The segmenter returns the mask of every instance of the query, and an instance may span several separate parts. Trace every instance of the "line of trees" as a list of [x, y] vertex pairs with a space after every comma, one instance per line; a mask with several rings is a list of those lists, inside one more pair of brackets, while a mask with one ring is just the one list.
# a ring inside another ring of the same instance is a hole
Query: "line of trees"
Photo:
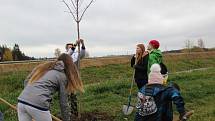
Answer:
[[207, 51], [207, 48], [205, 47], [205, 43], [203, 39], [198, 39], [197, 41], [197, 45], [194, 44], [193, 41], [190, 40], [186, 40], [185, 43], [185, 49], [184, 47], [183, 52], [198, 52]]
[[19, 48], [19, 45], [17, 44], [15, 44], [13, 48], [14, 49], [11, 49], [5, 45], [0, 45], [0, 61], [13, 61], [28, 60], [32, 60], [36, 59], [33, 57], [29, 57], [24, 54]]

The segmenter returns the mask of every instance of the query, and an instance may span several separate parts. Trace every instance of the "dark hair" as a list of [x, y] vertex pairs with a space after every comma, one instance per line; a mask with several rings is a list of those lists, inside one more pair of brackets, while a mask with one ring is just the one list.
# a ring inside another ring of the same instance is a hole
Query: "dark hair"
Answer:
[[76, 46], [76, 44], [71, 43], [67, 43], [65, 47], [65, 49], [69, 49], [68, 48], [69, 45]]

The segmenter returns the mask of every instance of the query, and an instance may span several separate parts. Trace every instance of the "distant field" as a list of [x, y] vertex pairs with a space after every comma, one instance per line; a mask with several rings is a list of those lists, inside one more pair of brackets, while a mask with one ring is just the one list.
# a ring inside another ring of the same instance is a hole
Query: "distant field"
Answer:
[[[202, 68], [211, 66], [215, 66], [213, 64], [211, 65], [215, 59], [215, 51], [212, 51], [208, 52], [203, 52], [183, 53], [174, 53], [164, 54], [163, 56], [163, 60], [168, 67], [170, 72], [174, 72], [180, 70], [187, 70], [195, 68]], [[130, 63], [131, 56], [117, 56], [113, 57], [105, 57], [95, 58], [85, 59], [81, 60], [81, 68], [96, 66], [102, 66], [112, 64], [121, 64]], [[28, 61], [25, 63], [5, 64], [0, 64], [0, 73], [19, 71], [30, 71], [37, 65], [46, 61], [34, 62], [28, 62]]]
[[[120, 64], [116, 64], [118, 59], [114, 60], [110, 60], [111, 64], [108, 61], [102, 60], [100, 64], [95, 65], [99, 63], [94, 60], [94, 62], [90, 67], [88, 66], [82, 68], [81, 71], [82, 79], [85, 85], [85, 93], [78, 96], [80, 103], [80, 110], [84, 116], [88, 115], [96, 117], [102, 121], [124, 121], [125, 116], [121, 113], [122, 105], [127, 103], [127, 99], [129, 87], [131, 80], [132, 74], [132, 70], [129, 64], [129, 58], [125, 57], [128, 59], [123, 58]], [[215, 121], [215, 106], [214, 102], [215, 96], [215, 58], [214, 53], [195, 54], [187, 56], [183, 54], [181, 55], [174, 55], [170, 54], [164, 56], [164, 60], [172, 74], [170, 76], [170, 80], [176, 82], [181, 86], [182, 90], [182, 94], [186, 102], [186, 108], [195, 110], [195, 114], [193, 116], [190, 121]], [[0, 97], [4, 98], [13, 104], [17, 104], [17, 98], [23, 88], [23, 81], [26, 76], [30, 71], [24, 69], [23, 70], [11, 71], [0, 73], [0, 91], [1, 89]], [[0, 110], [4, 113], [5, 117], [5, 121], [17, 121], [17, 116], [15, 111], [13, 111], [3, 104], [0, 103]], [[53, 105], [51, 110], [54, 115], [59, 115], [59, 108], [58, 103], [57, 96], [55, 96], [53, 101]], [[197, 68], [206, 68], [209, 67], [211, 69], [189, 72], [191, 73], [173, 73], [178, 71], [187, 70]], [[135, 105], [136, 99], [136, 93], [137, 89], [135, 88], [133, 92], [132, 104]], [[134, 113], [128, 117], [128, 121], [132, 121], [134, 117]], [[91, 64], [86, 62], [86, 65]], [[6, 69], [7, 65], [3, 68]]]

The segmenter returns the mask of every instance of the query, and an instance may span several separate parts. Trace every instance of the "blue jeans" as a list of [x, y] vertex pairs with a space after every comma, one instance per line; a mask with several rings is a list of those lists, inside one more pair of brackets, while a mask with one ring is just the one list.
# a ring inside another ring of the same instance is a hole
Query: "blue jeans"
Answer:
[[4, 121], [3, 114], [4, 113], [0, 112], [0, 121]]

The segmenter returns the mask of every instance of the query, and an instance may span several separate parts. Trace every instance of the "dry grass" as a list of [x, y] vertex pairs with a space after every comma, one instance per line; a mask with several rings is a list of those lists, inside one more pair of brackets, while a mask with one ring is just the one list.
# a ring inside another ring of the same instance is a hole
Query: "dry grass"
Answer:
[[[174, 72], [176, 68], [177, 71], [176, 65], [181, 63], [181, 62], [188, 63], [189, 63], [194, 60], [195, 61], [197, 61], [203, 59], [207, 61], [207, 59], [215, 58], [215, 51], [210, 51], [212, 52], [203, 52], [185, 53], [174, 53], [164, 54], [164, 58], [163, 56], [164, 61], [173, 73]], [[120, 64], [129, 63], [131, 57], [129, 56], [118, 56], [114, 57], [109, 57], [99, 58], [83, 59], [81, 62], [81, 68], [90, 67], [94, 66], [98, 67], [111, 64]], [[44, 61], [40, 62], [31, 62], [12, 64], [0, 64], [0, 73], [8, 72], [21, 71], [30, 71], [37, 65], [44, 62]], [[180, 62], [180, 63], [176, 63], [179, 62]], [[200, 64], [201, 66], [201, 63]]]
[[[81, 60], [81, 68], [96, 66], [96, 67], [112, 64], [121, 64], [128, 63], [130, 60], [130, 56], [118, 56], [120, 57], [116, 56], [118, 57], [111, 57], [97, 58], [85, 59]], [[17, 71], [15, 72], [22, 71], [30, 71], [36, 66], [40, 64], [45, 62], [46, 61], [42, 61], [40, 62], [30, 62], [22, 63], [6, 64], [0, 64], [0, 73], [14, 72]]]

